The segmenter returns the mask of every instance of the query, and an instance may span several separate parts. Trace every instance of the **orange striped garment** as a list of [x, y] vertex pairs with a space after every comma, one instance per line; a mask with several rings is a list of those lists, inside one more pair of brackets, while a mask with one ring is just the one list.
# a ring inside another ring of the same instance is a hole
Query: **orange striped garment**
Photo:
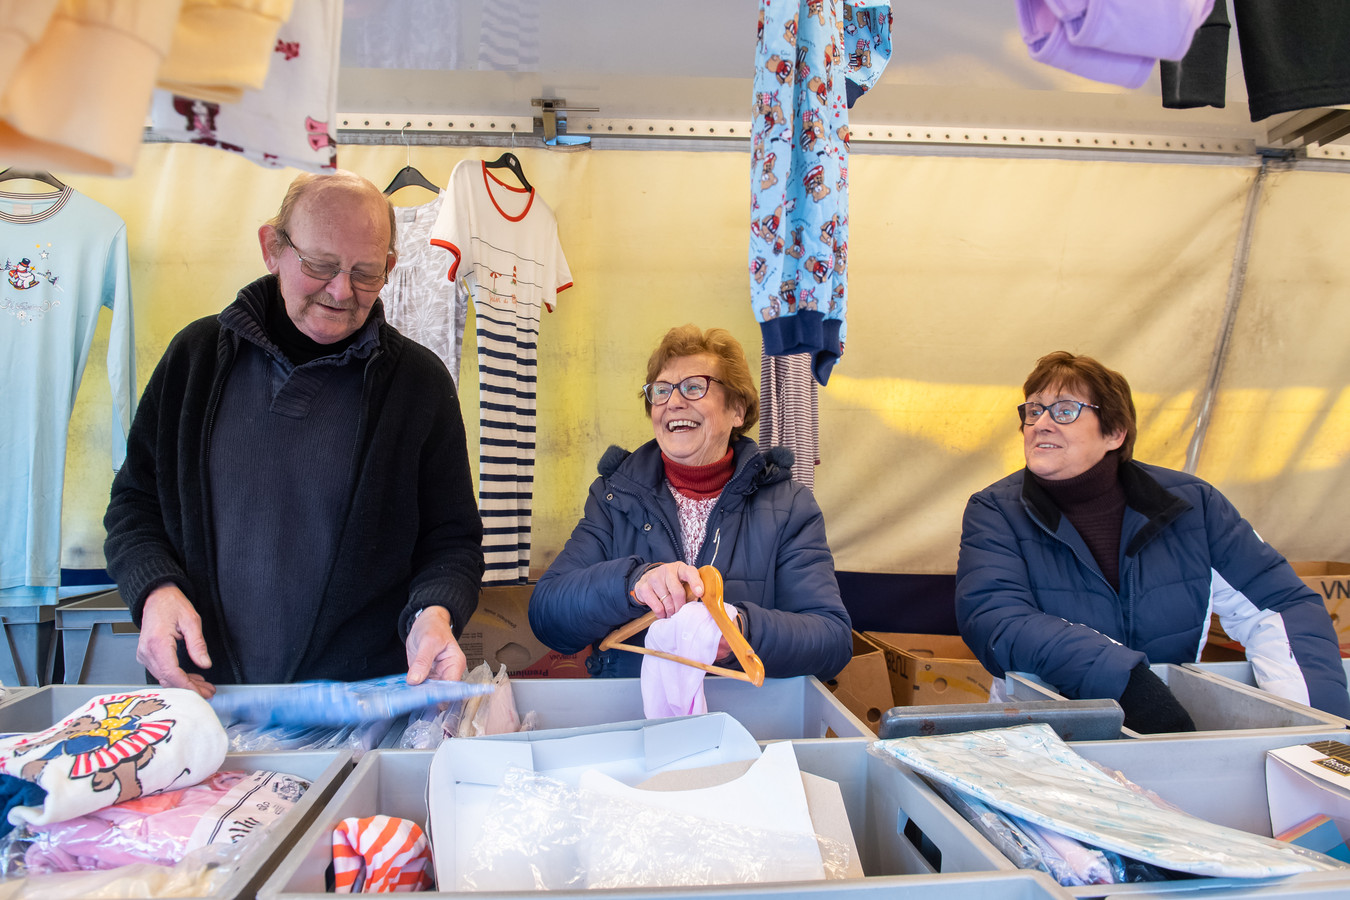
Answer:
[[335, 893], [409, 892], [427, 890], [432, 887], [429, 843], [421, 827], [411, 820], [377, 815], [365, 818], [352, 817], [342, 820], [334, 830], [332, 844]]

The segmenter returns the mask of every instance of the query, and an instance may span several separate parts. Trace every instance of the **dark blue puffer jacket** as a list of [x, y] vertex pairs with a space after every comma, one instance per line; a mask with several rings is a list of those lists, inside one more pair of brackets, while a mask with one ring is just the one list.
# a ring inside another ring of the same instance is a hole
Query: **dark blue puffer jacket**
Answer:
[[[850, 659], [852, 651], [851, 622], [841, 600], [821, 512], [810, 490], [790, 480], [791, 451], [779, 447], [762, 454], [753, 440], [744, 437], [733, 443], [735, 470], [710, 516], [696, 565], [714, 564], [724, 576], [724, 598], [746, 617], [746, 636], [771, 678], [814, 674], [823, 679], [835, 676]], [[682, 560], [677, 507], [664, 482], [664, 471], [658, 444], [652, 440], [631, 454], [612, 446], [599, 465], [600, 476], [591, 486], [583, 517], [564, 547], [534, 588], [529, 609], [530, 626], [541, 641], [562, 653], [575, 653], [648, 611], [628, 595], [647, 564]], [[641, 655], [613, 649], [591, 658], [592, 674], [636, 677], [640, 670]], [[642, 643], [645, 632], [631, 640]]]
[[1024, 469], [972, 496], [965, 512], [957, 572], [956, 613], [962, 636], [988, 670], [1000, 676], [1009, 671], [1031, 672], [1072, 698], [1120, 698], [1135, 664], [1196, 662], [1206, 640], [1211, 612], [1218, 613], [1227, 633], [1243, 644], [1263, 689], [1344, 716], [1350, 716], [1350, 699], [1333, 626], [1321, 598], [1300, 581], [1283, 557], [1263, 541], [1222, 494], [1203, 480], [1177, 471], [1133, 462], [1120, 465], [1120, 478], [1127, 501], [1120, 545], [1119, 593], [1110, 586], [1078, 532]]

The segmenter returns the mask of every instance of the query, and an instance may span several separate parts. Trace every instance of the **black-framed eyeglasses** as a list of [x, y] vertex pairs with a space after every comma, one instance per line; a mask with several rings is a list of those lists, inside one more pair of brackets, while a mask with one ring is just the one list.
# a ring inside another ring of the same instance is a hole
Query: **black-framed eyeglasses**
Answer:
[[278, 228], [278, 234], [299, 260], [301, 272], [308, 277], [327, 282], [331, 281], [339, 275], [347, 273], [354, 288], [368, 291], [379, 291], [387, 282], [388, 271], [379, 274], [343, 269], [332, 263], [308, 259], [300, 254], [285, 231]]
[[696, 401], [708, 394], [710, 382], [724, 383], [719, 379], [710, 375], [690, 375], [677, 384], [663, 381], [654, 382], [643, 386], [642, 393], [653, 406], [665, 405], [677, 388], [685, 400]]
[[1083, 408], [1100, 409], [1097, 405], [1071, 400], [1060, 400], [1048, 405], [1032, 402], [1021, 403], [1017, 408], [1023, 425], [1029, 425], [1038, 420], [1042, 414], [1048, 411], [1053, 421], [1062, 425], [1070, 424], [1077, 420]]

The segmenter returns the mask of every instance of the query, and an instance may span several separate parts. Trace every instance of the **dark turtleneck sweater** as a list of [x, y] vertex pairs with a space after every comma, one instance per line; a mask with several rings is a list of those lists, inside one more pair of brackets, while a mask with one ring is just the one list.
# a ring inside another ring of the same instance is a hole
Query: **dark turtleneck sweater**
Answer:
[[1094, 467], [1079, 475], [1061, 480], [1045, 480], [1032, 473], [1028, 473], [1045, 491], [1082, 537], [1112, 588], [1119, 591], [1119, 551], [1125, 505], [1125, 494], [1118, 477], [1118, 454], [1112, 450]]
[[349, 338], [328, 345], [315, 342], [293, 325], [273, 278], [264, 278], [240, 293], [247, 305], [231, 307], [222, 315], [222, 327], [240, 336], [240, 350], [221, 395], [209, 450], [212, 508], [218, 582], [227, 633], [244, 683], [286, 682], [296, 660], [303, 655], [309, 630], [294, 625], [318, 616], [351, 497], [365, 363], [377, 346], [378, 312]]

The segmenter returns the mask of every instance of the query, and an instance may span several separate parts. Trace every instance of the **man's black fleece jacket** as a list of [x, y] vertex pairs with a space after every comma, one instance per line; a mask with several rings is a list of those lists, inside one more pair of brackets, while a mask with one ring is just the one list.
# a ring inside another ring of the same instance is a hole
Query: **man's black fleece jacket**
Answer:
[[[365, 362], [352, 495], [339, 534], [332, 570], [312, 621], [294, 621], [290, 645], [304, 648], [290, 661], [288, 681], [316, 679], [356, 680], [407, 671], [404, 640], [416, 612], [431, 605], [448, 608], [457, 637], [475, 609], [483, 570], [482, 528], [469, 469], [464, 428], [454, 383], [438, 357], [385, 323], [378, 303], [370, 315], [378, 321], [379, 346]], [[199, 612], [213, 667], [200, 671], [179, 647], [182, 667], [220, 685], [247, 680], [226, 637], [222, 602], [216, 585], [211, 506], [212, 491], [229, 491], [229, 484], [213, 485], [208, 477], [213, 424], [223, 385], [240, 350], [240, 334], [221, 325], [221, 317], [242, 312], [261, 321], [268, 303], [279, 301], [276, 278], [269, 275], [245, 287], [225, 313], [192, 322], [173, 339], [150, 379], [130, 430], [126, 463], [114, 480], [105, 520], [107, 565], [139, 627], [147, 595], [161, 583], [177, 583]], [[273, 605], [287, 602], [287, 586], [279, 584], [269, 595], [250, 598], [248, 602]], [[350, 447], [335, 457], [350, 461]]]

